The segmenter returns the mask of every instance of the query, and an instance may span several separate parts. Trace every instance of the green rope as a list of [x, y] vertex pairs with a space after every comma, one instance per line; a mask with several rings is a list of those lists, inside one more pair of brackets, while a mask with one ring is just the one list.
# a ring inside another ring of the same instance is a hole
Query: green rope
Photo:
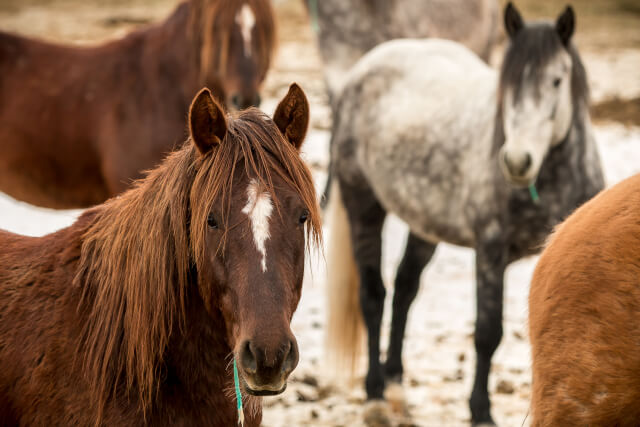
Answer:
[[316, 34], [319, 30], [318, 15], [318, 11], [317, 0], [308, 0], [310, 17], [311, 17], [311, 22], [312, 28]]
[[535, 204], [538, 204], [540, 199], [536, 188], [535, 185], [535, 183], [531, 183], [528, 188], [532, 199]]
[[234, 383], [235, 389], [235, 393], [237, 402], [238, 420], [238, 425], [239, 423], [242, 427], [244, 423], [244, 414], [243, 407], [242, 396], [240, 388], [238, 372], [236, 362], [234, 357], [233, 362]]

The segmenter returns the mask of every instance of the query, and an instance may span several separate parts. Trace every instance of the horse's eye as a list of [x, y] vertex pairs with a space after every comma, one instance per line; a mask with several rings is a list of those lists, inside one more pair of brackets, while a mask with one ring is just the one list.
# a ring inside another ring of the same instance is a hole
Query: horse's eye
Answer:
[[207, 223], [210, 228], [217, 229], [219, 228], [218, 224], [213, 214], [209, 214], [207, 219]]
[[303, 224], [307, 221], [309, 216], [309, 213], [306, 209], [301, 215], [299, 219], [299, 223], [302, 224]]
[[556, 88], [560, 86], [561, 80], [560, 78], [555, 78], [553, 82], [553, 86]]

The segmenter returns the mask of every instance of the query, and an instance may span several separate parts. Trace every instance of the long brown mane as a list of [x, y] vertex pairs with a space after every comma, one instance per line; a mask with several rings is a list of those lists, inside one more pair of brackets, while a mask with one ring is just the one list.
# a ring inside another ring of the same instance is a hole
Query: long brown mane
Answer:
[[258, 110], [250, 109], [228, 121], [228, 132], [223, 142], [208, 155], [202, 157], [189, 141], [179, 150], [170, 155], [161, 166], [152, 171], [131, 190], [97, 208], [95, 221], [85, 234], [75, 285], [82, 288], [82, 299], [78, 309], [87, 316], [77, 354], [94, 393], [92, 399], [98, 406], [98, 418], [102, 416], [107, 400], [124, 386], [127, 393], [137, 397], [145, 414], [151, 408], [161, 372], [164, 353], [172, 333], [185, 326], [185, 297], [194, 277], [189, 272], [203, 265], [206, 220], [214, 201], [229, 208], [234, 174], [238, 169], [261, 180], [278, 204], [271, 178], [275, 172], [297, 190], [310, 215], [307, 230], [308, 243], [321, 243], [321, 228], [312, 177], [295, 148], [285, 140], [272, 120]]
[[270, 1], [260, 0], [204, 0], [193, 3], [194, 11], [193, 16], [200, 18], [201, 52], [201, 75], [205, 76], [212, 72], [216, 72], [224, 75], [229, 57], [230, 41], [230, 35], [235, 24], [236, 15], [241, 6], [245, 4], [249, 5], [255, 13], [256, 23], [254, 27], [259, 48], [254, 51], [258, 56], [259, 69], [264, 71], [268, 70], [275, 47], [276, 42], [276, 29], [273, 12]]

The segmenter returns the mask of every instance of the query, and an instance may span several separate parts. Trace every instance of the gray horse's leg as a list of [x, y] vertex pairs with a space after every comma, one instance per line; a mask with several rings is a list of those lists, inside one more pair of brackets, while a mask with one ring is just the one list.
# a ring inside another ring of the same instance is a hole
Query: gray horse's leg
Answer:
[[365, 385], [368, 399], [382, 399], [384, 388], [384, 379], [382, 366], [380, 362], [380, 333], [385, 294], [380, 268], [381, 256], [381, 233], [386, 213], [368, 187], [352, 187], [342, 184], [341, 188], [342, 196], [349, 218], [354, 254], [360, 278], [360, 301], [362, 312], [367, 330], [369, 355], [369, 367]]
[[433, 256], [437, 245], [426, 241], [425, 241], [410, 232], [403, 258], [398, 269], [395, 281], [390, 341], [388, 356], [385, 366], [385, 377], [394, 382], [401, 382], [403, 373], [402, 358], [402, 349], [406, 323], [409, 308], [418, 292], [421, 272]]
[[476, 358], [476, 375], [470, 401], [471, 418], [472, 424], [493, 423], [490, 411], [490, 401], [488, 393], [488, 378], [491, 365], [491, 359], [502, 338], [503, 286], [504, 271], [508, 262], [507, 246], [500, 232], [500, 228], [497, 223], [493, 223], [486, 227], [485, 233], [480, 234], [479, 244], [476, 248], [477, 304], [477, 314], [475, 336]]

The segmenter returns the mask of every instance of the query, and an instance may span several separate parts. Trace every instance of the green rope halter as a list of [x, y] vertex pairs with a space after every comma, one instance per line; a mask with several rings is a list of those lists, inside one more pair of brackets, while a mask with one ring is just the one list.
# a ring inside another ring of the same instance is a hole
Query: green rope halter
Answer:
[[535, 204], [539, 204], [540, 199], [536, 188], [535, 185], [535, 183], [531, 183], [528, 188], [532, 199], [534, 203]]
[[234, 357], [233, 362], [233, 370], [234, 378], [235, 394], [237, 403], [238, 419], [238, 424], [243, 427], [244, 423], [244, 415], [242, 397], [239, 381], [239, 377], [236, 362]]

